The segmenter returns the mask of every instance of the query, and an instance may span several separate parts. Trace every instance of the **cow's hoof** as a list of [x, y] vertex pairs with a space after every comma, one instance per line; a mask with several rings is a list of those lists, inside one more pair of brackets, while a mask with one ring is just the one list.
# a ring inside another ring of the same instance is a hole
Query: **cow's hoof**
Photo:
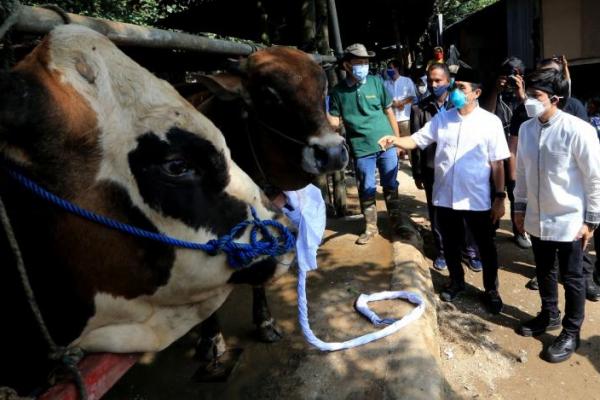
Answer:
[[257, 327], [257, 333], [260, 341], [268, 343], [273, 343], [278, 341], [283, 338], [283, 334], [281, 330], [277, 325], [274, 319], [273, 318], [262, 322], [260, 326]]
[[199, 367], [192, 378], [198, 382], [225, 382], [234, 369], [237, 365], [243, 350], [241, 349], [230, 349], [223, 354], [218, 360], [206, 361], [202, 361]]
[[198, 342], [196, 346], [195, 359], [205, 362], [213, 362], [221, 357], [226, 351], [226, 344], [223, 337], [221, 333], [209, 338], [205, 337], [201, 337]]

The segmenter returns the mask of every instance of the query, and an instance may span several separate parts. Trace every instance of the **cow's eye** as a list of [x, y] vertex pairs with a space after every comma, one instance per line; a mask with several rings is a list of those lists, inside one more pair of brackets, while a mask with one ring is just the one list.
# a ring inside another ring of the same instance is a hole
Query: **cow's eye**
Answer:
[[283, 102], [278, 92], [274, 88], [267, 86], [265, 86], [261, 88], [263, 94], [263, 98], [262, 101], [269, 104], [271, 106], [279, 106], [283, 104]]
[[177, 159], [169, 160], [161, 164], [161, 169], [166, 175], [174, 177], [182, 177], [187, 176], [193, 173], [193, 170], [188, 164], [185, 160]]

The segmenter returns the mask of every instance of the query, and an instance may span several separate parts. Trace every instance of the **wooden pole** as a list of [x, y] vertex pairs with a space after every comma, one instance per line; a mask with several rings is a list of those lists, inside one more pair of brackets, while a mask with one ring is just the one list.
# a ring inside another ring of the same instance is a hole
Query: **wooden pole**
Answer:
[[[247, 56], [256, 50], [256, 46], [245, 43], [236, 42], [165, 30], [149, 27], [144, 27], [126, 23], [115, 22], [103, 19], [88, 17], [68, 13], [72, 23], [85, 26], [106, 36], [117, 45], [133, 46], [162, 49], [175, 49], [196, 52], [217, 54], [225, 56]], [[46, 34], [55, 27], [64, 24], [63, 20], [56, 12], [46, 9], [22, 5], [18, 20], [12, 29], [19, 31], [40, 34]], [[335, 58], [328, 55], [312, 55], [316, 62], [334, 62]]]

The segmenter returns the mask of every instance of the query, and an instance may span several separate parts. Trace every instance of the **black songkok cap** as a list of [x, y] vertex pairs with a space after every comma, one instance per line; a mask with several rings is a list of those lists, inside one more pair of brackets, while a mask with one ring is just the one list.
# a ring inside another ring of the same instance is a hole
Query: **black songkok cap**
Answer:
[[455, 81], [467, 82], [471, 83], [480, 84], [482, 80], [479, 73], [475, 70], [470, 68], [460, 67], [460, 68], [455, 76]]

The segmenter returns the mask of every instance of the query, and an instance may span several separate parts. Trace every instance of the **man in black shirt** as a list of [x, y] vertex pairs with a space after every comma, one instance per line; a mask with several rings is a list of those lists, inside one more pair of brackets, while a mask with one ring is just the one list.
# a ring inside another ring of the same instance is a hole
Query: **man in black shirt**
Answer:
[[517, 108], [521, 107], [526, 99], [524, 80], [525, 66], [523, 62], [517, 57], [508, 57], [501, 65], [495, 89], [490, 96], [490, 101], [486, 108], [491, 112], [496, 114], [502, 122], [510, 152], [512, 156], [504, 162], [505, 172], [505, 183], [510, 204], [512, 228], [515, 242], [520, 248], [531, 248], [531, 243], [528, 234], [519, 232], [514, 221], [514, 197], [513, 193], [516, 179], [516, 156], [518, 136], [513, 134], [511, 128], [513, 116]]

